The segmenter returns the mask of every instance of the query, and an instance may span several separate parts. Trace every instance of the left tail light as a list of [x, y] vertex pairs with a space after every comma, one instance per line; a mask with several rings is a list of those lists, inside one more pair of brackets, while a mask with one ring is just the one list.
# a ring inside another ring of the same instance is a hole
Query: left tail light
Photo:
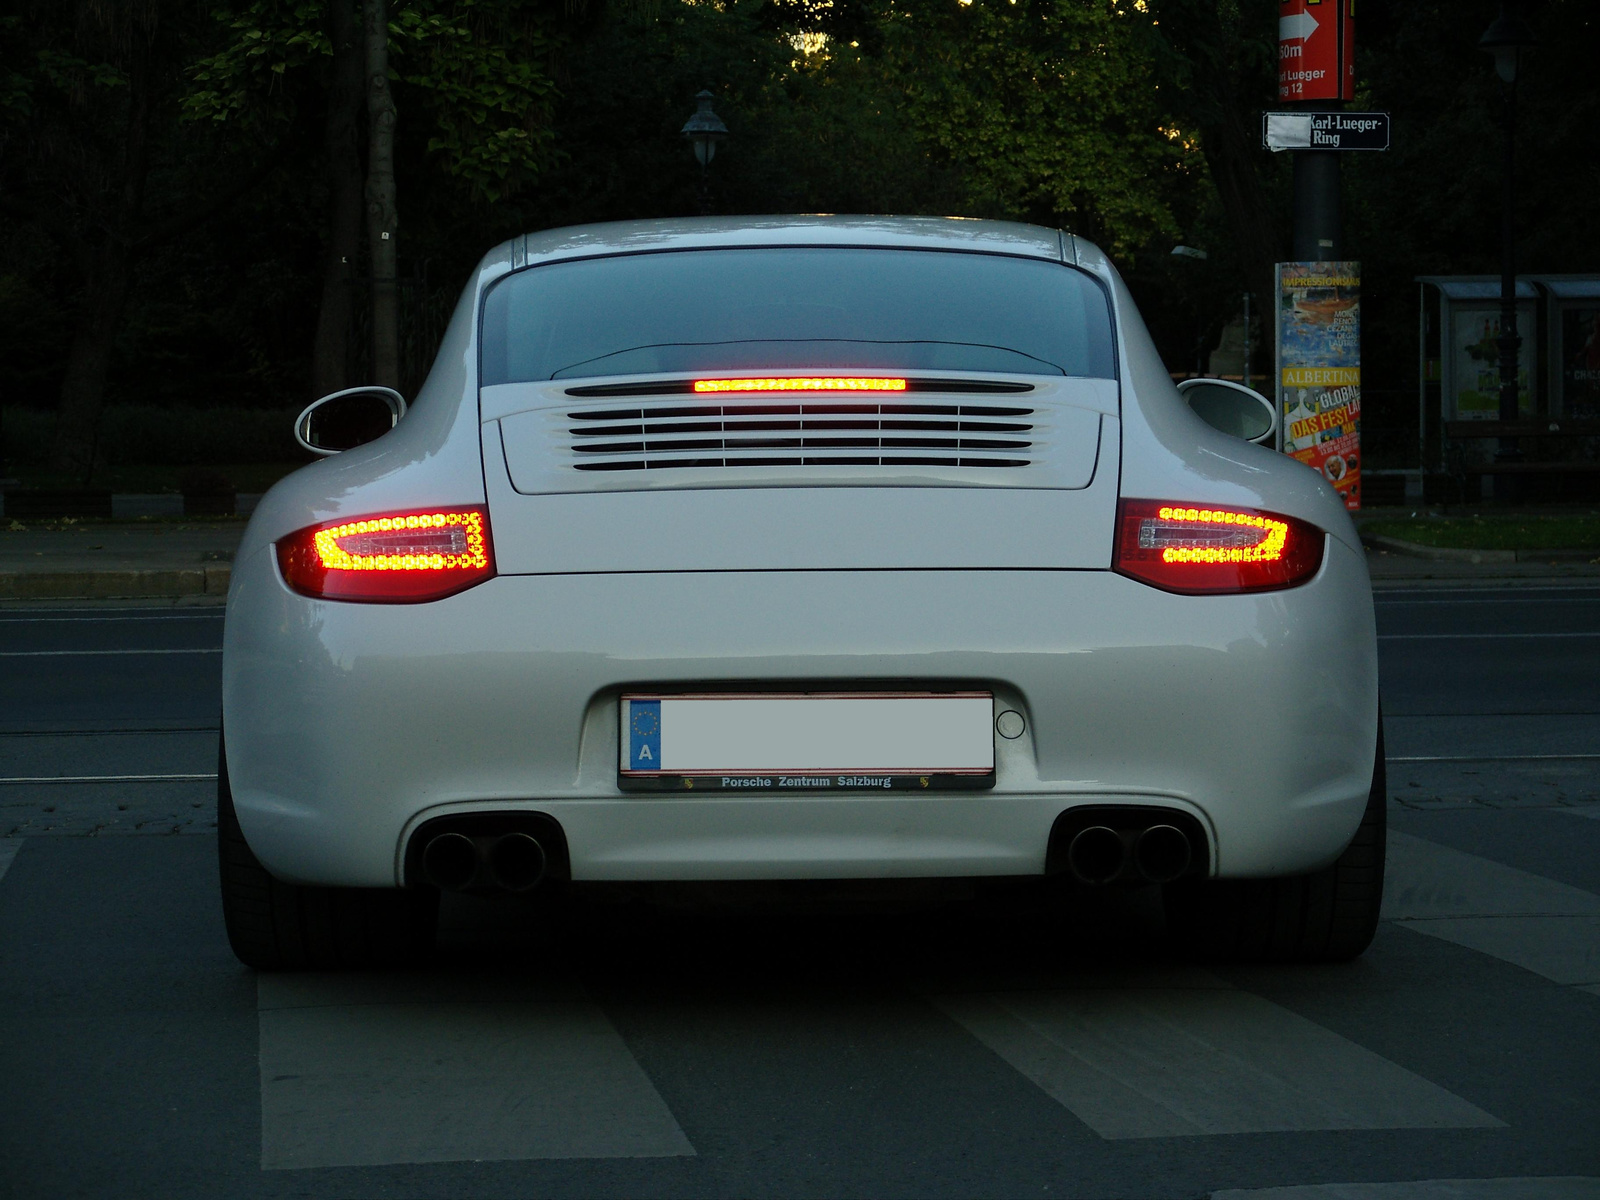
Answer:
[[1258, 510], [1124, 498], [1119, 504], [1117, 536], [1113, 570], [1163, 590], [1186, 594], [1214, 594], [1268, 591], [1291, 587], [1309, 580], [1322, 565], [1326, 534], [1314, 525], [1291, 516]]
[[495, 575], [487, 512], [478, 506], [375, 515], [305, 527], [277, 541], [277, 556], [284, 579], [294, 590], [313, 597], [354, 601], [401, 603], [437, 600], [482, 582]]

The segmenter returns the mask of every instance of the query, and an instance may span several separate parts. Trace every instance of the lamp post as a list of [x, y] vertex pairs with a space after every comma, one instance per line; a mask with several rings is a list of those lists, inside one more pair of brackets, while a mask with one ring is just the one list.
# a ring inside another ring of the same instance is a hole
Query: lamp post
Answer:
[[[1203, 317], [1198, 320], [1194, 345], [1195, 365], [1193, 375], [1197, 377], [1205, 374], [1205, 358], [1204, 347], [1206, 343], [1208, 331], [1206, 322]], [[1186, 245], [1176, 245], [1171, 251], [1171, 256], [1194, 261], [1207, 261], [1209, 256], [1206, 250]]]
[[715, 154], [718, 143], [729, 135], [723, 120], [712, 110], [713, 92], [702, 89], [696, 96], [698, 107], [682, 128], [682, 136], [691, 142], [695, 156], [701, 167], [699, 194], [700, 216], [710, 215], [710, 199], [707, 169]]
[[[1516, 85], [1522, 53], [1536, 43], [1535, 35], [1511, 3], [1503, 3], [1499, 14], [1479, 40], [1479, 48], [1493, 56], [1496, 72], [1503, 84], [1503, 119], [1505, 135], [1503, 148], [1501, 326], [1497, 355], [1500, 378], [1499, 419], [1504, 424], [1519, 420], [1518, 357], [1520, 339], [1517, 332], [1514, 220]], [[1495, 456], [1498, 462], [1520, 461], [1521, 453], [1517, 437], [1502, 436]]]

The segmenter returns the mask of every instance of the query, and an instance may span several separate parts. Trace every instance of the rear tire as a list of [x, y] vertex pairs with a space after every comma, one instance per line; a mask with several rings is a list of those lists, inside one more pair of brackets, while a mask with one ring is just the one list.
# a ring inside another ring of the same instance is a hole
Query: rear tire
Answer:
[[431, 888], [387, 889], [313, 887], [283, 883], [266, 871], [247, 844], [235, 813], [224, 750], [218, 754], [218, 847], [223, 912], [230, 945], [241, 962], [260, 971], [356, 969], [408, 965], [423, 961], [432, 950], [437, 922], [439, 894]]
[[1386, 840], [1386, 779], [1383, 731], [1380, 714], [1374, 774], [1364, 815], [1351, 842], [1333, 865], [1309, 875], [1264, 879], [1200, 881], [1166, 885], [1163, 894], [1169, 930], [1197, 956], [1208, 960], [1307, 963], [1347, 961], [1361, 954], [1373, 940], [1381, 908]]

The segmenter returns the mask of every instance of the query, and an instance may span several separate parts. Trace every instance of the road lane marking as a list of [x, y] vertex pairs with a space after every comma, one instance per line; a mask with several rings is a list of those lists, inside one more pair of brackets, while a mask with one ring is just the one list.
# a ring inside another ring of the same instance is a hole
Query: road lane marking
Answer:
[[1600, 631], [1592, 632], [1511, 632], [1475, 633], [1378, 634], [1378, 641], [1411, 640], [1516, 640], [1539, 639], [1591, 639], [1600, 638]]
[[194, 782], [213, 781], [218, 778], [217, 773], [173, 773], [169, 774], [139, 774], [84, 776], [14, 777], [0, 777], [0, 785], [63, 784], [126, 783], [145, 782]]
[[[1374, 596], [1375, 603], [1386, 605], [1480, 605], [1521, 606], [1527, 604], [1591, 604], [1600, 603], [1600, 595], [1541, 597], [1523, 597], [1506, 594], [1499, 598], [1437, 599], [1406, 599], [1398, 597], [1423, 595], [1421, 593], [1389, 590]], [[1565, 589], [1591, 592], [1593, 589]]]
[[57, 737], [157, 735], [215, 733], [221, 731], [219, 726], [130, 727], [124, 728], [82, 728], [0, 729], [0, 737], [29, 737], [44, 738]]
[[1389, 831], [1383, 917], [1410, 929], [1489, 955], [1565, 985], [1600, 983], [1600, 895], [1393, 830]]
[[1495, 762], [1571, 761], [1600, 759], [1600, 753], [1579, 753], [1575, 754], [1540, 754], [1484, 756], [1386, 756], [1386, 763], [1421, 763], [1442, 762], [1446, 763]]
[[1563, 1177], [1523, 1177], [1480, 1179], [1449, 1179], [1372, 1183], [1335, 1183], [1251, 1189], [1228, 1189], [1212, 1192], [1210, 1200], [1600, 1200], [1600, 1178], [1567, 1176]]
[[1582, 806], [1571, 806], [1563, 807], [1559, 811], [1567, 812], [1573, 815], [1593, 819], [1600, 819], [1600, 804], [1590, 804]]
[[225, 612], [199, 612], [191, 614], [161, 614], [141, 617], [123, 616], [106, 617], [100, 616], [72, 617], [0, 617], [0, 624], [21, 623], [31, 624], [44, 623], [102, 623], [116, 621], [133, 622], [198, 620], [224, 620]]
[[666, 1104], [600, 1008], [574, 985], [501, 977], [442, 975], [259, 975], [258, 984], [263, 1169], [319, 1168], [428, 1162], [682, 1156], [695, 1153]]
[[53, 650], [49, 651], [0, 651], [0, 658], [22, 658], [76, 656], [188, 655], [222, 653], [222, 647], [210, 648], [154, 649]]
[[4, 877], [20, 851], [22, 844], [22, 838], [5, 838], [0, 840], [0, 881]]
[[[1566, 593], [1583, 593], [1570, 599], [1582, 602], [1600, 598], [1600, 590], [1592, 584], [1553, 585], [1544, 586], [1476, 587], [1402, 587], [1384, 588], [1381, 594], [1382, 599], [1395, 596], [1428, 597], [1413, 603], [1505, 603], [1526, 601], [1547, 602], [1538, 598], [1551, 594], [1564, 599]], [[1468, 596], [1470, 598], [1454, 601], [1434, 600], [1433, 596]], [[1485, 594], [1503, 599], [1478, 599]]]
[[1182, 1136], [1319, 1130], [1502, 1127], [1503, 1122], [1435, 1084], [1297, 1014], [1213, 977], [1213, 986], [1145, 987], [935, 996], [932, 1002], [1106, 1140]]

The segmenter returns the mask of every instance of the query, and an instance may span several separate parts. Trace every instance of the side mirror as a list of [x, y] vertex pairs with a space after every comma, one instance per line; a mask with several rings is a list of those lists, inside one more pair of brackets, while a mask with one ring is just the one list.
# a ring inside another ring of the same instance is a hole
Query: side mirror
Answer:
[[337, 391], [314, 401], [297, 417], [294, 428], [295, 438], [302, 447], [315, 454], [327, 456], [370, 442], [394, 428], [407, 409], [406, 400], [396, 391], [387, 387], [365, 386]]
[[1176, 387], [1192, 410], [1208, 424], [1220, 431], [1256, 444], [1271, 443], [1277, 427], [1276, 409], [1272, 401], [1242, 384], [1218, 379], [1194, 378], [1179, 382]]

